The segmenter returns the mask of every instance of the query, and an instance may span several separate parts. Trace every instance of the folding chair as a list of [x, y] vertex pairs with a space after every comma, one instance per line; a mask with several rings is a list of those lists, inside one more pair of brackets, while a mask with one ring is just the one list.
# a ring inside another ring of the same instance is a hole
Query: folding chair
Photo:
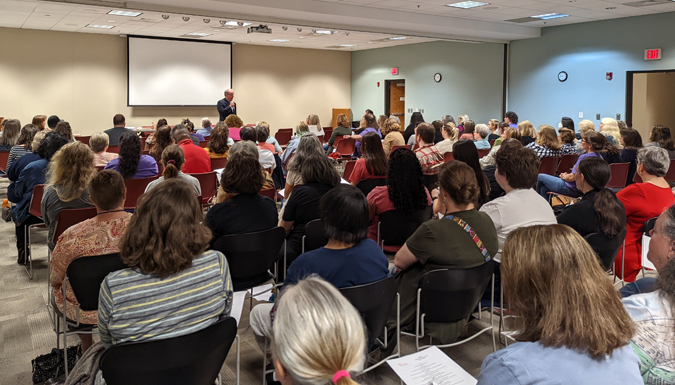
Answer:
[[322, 223], [321, 219], [316, 219], [309, 222], [305, 225], [305, 232], [302, 239], [302, 253], [314, 250], [324, 246], [328, 243], [328, 239], [325, 235], [323, 223]]
[[349, 177], [350, 177], [354, 169], [356, 162], [356, 160], [350, 160], [346, 162], [344, 166], [343, 179], [349, 181]]
[[218, 169], [222, 169], [226, 167], [228, 160], [228, 158], [224, 157], [226, 158], [211, 158], [211, 170], [213, 171]]
[[431, 218], [433, 214], [432, 206], [428, 206], [424, 209], [411, 212], [400, 210], [392, 210], [383, 212], [379, 217], [377, 239], [378, 243], [383, 251], [385, 246], [401, 247], [406, 241], [417, 229], [420, 225]]
[[126, 199], [124, 204], [124, 208], [128, 210], [133, 210], [136, 206], [137, 202], [140, 197], [145, 191], [146, 188], [149, 183], [157, 179], [160, 176], [155, 176], [151, 177], [138, 179], [127, 179], [124, 181], [127, 192]]
[[114, 153], [118, 153], [119, 155], [119, 145], [110, 145], [107, 150], [107, 152]]
[[454, 160], [454, 156], [452, 152], [448, 152], [444, 153], [444, 160], [446, 163], [451, 161]]
[[675, 160], [671, 160], [671, 162], [668, 171], [665, 176], [665, 180], [668, 182], [675, 182]]
[[556, 169], [558, 165], [558, 163], [560, 159], [559, 157], [545, 157], [541, 159], [539, 170], [540, 175], [541, 174], [546, 174], [550, 175], [555, 176]]
[[358, 182], [356, 186], [358, 188], [363, 192], [366, 197], [375, 187], [387, 185], [386, 184], [387, 177], [383, 178], [376, 178], [364, 179]]
[[356, 145], [356, 139], [341, 139], [337, 145], [335, 151], [337, 155], [341, 156], [342, 160], [347, 160], [351, 159], [354, 153], [356, 148], [355, 143]]
[[214, 171], [206, 173], [200, 173], [188, 174], [198, 179], [201, 188], [202, 196], [202, 206], [207, 207], [213, 205], [213, 199], [217, 196], [218, 188], [217, 173]]
[[619, 234], [611, 238], [599, 233], [592, 233], [585, 236], [584, 238], [595, 252], [604, 270], [608, 272], [611, 271], [616, 280], [617, 275], [616, 274], [615, 261], [621, 249], [621, 270], [622, 274], [620, 280], [623, 287], [625, 274], [624, 270], [625, 264], [625, 239], [627, 230], [623, 229]]
[[81, 136], [75, 135], [74, 138], [75, 140], [80, 142], [86, 145], [89, 145], [89, 143], [91, 136]]
[[610, 189], [622, 189], [626, 186], [630, 163], [610, 163], [611, 177], [607, 184], [606, 183], [606, 187]]
[[202, 141], [199, 141], [199, 145], [201, 148], [205, 148], [208, 147], [208, 143], [210, 143], [206, 140]]
[[[151, 341], [121, 343], [113, 346], [104, 353], [100, 362], [100, 366], [107, 385], [153, 385], [176, 384], [207, 385], [221, 384], [219, 373], [237, 334], [237, 327], [236, 320], [231, 317], [227, 317], [206, 328], [186, 335], [170, 338]], [[239, 355], [237, 355], [237, 383], [239, 383]]]
[[484, 332], [492, 333], [493, 351], [496, 351], [496, 345], [493, 324], [494, 294], [494, 260], [489, 261], [477, 267], [466, 269], [438, 269], [427, 272], [421, 278], [417, 294], [416, 319], [415, 335], [401, 332], [401, 334], [415, 336], [416, 350], [417, 351], [433, 346], [430, 336], [430, 344], [420, 346], [420, 339], [425, 337], [425, 323], [448, 323], [467, 319], [477, 307], [487, 287], [491, 283], [492, 287], [490, 319], [491, 325], [482, 329], [470, 337], [458, 342], [436, 346], [443, 348], [455, 346], [469, 342]]
[[432, 175], [423, 175], [424, 180], [424, 184], [428, 191], [430, 192], [437, 187], [438, 187], [438, 176], [439, 175], [436, 174]]
[[[24, 230], [24, 245], [23, 245], [26, 255], [25, 262], [23, 266], [30, 280], [33, 280], [32, 257], [32, 252], [28, 251], [32, 249], [31, 236], [31, 229], [46, 229], [44, 222], [28, 226]], [[42, 219], [41, 207], [41, 203], [44, 192], [45, 184], [39, 184], [34, 187], [29, 207], [29, 213], [37, 218]], [[48, 289], [50, 286], [48, 281], [48, 283]], [[49, 258], [49, 251], [48, 256]]]
[[411, 146], [409, 145], [398, 145], [396, 146], [392, 146], [391, 151], [390, 149], [390, 154], [394, 152], [395, 150], [400, 149], [410, 149]]
[[476, 150], [478, 151], [479, 158], [483, 158], [485, 156], [489, 154], [490, 150], [491, 149], [480, 149]]
[[6, 173], [7, 171], [7, 165], [9, 158], [9, 151], [0, 151], [0, 172]]
[[567, 173], [571, 172], [572, 169], [576, 163], [578, 159], [579, 155], [577, 154], [566, 154], [561, 157], [556, 170], [556, 174]]
[[282, 146], [287, 146], [290, 141], [292, 137], [292, 129], [279, 129], [275, 134], [275, 138], [281, 147]]

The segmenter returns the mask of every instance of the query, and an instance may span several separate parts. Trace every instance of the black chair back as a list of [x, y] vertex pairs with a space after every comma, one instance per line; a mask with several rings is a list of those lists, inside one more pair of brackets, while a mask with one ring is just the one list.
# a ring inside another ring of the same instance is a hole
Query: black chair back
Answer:
[[314, 250], [324, 246], [328, 243], [328, 239], [325, 234], [324, 227], [321, 219], [316, 219], [307, 223], [305, 227], [303, 239], [303, 252], [306, 252]]
[[642, 231], [644, 234], [649, 235], [649, 232], [655, 227], [655, 223], [658, 218], [659, 217], [653, 217], [655, 218], [651, 218], [645, 222], [643, 226]]
[[174, 384], [213, 385], [225, 360], [237, 333], [237, 327], [235, 319], [231, 317], [227, 317], [204, 329], [193, 333], [177, 337], [151, 341], [124, 343], [114, 345], [103, 354], [99, 366], [108, 385], [153, 385]]
[[274, 265], [285, 238], [285, 231], [281, 226], [271, 229], [253, 233], [222, 236], [214, 242], [213, 249], [222, 252], [227, 258], [234, 289], [234, 291], [239, 291], [254, 287], [267, 281], [271, 278], [269, 271]]
[[624, 229], [616, 236], [611, 238], [599, 233], [595, 233], [589, 234], [584, 237], [589, 244], [596, 253], [603, 267], [606, 271], [611, 269], [612, 265], [613, 265], [619, 251], [623, 244], [626, 234], [626, 229]]
[[98, 310], [98, 303], [100, 287], [102, 282], [109, 273], [123, 269], [127, 267], [120, 258], [119, 253], [105, 255], [82, 257], [73, 261], [68, 265], [66, 273], [69, 283], [82, 310], [87, 311]]
[[401, 210], [394, 210], [386, 211], [381, 214], [379, 219], [380, 223], [380, 240], [384, 245], [391, 246], [402, 246], [406, 241], [417, 229], [422, 223], [430, 219], [433, 214], [432, 206], [427, 206], [426, 209], [409, 212]]
[[398, 288], [395, 277], [391, 276], [382, 280], [369, 284], [345, 288], [340, 289], [341, 294], [347, 298], [350, 302], [360, 313], [368, 330], [368, 337], [369, 345], [373, 343], [375, 339], [383, 335], [385, 325], [392, 310], [395, 301]]
[[424, 175], [423, 177], [424, 179], [424, 183], [428, 191], [430, 192], [437, 187], [438, 187], [438, 176], [439, 175], [436, 174], [432, 175]]
[[366, 197], [375, 187], [386, 185], [386, 177], [382, 178], [378, 178], [364, 179], [360, 181], [355, 186], [360, 189]]
[[466, 319], [476, 308], [491, 280], [494, 269], [494, 260], [473, 268], [465, 269], [441, 269], [429, 271], [422, 276], [419, 286], [421, 290], [420, 305], [420, 314], [424, 314], [424, 323], [448, 323]]

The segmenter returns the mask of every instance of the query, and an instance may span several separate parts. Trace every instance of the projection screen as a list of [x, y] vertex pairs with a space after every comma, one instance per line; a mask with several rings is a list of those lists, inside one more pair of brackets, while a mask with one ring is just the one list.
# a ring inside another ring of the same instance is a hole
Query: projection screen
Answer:
[[200, 41], [129, 36], [127, 61], [128, 65], [128, 85], [127, 90], [129, 107], [214, 106], [222, 98], [225, 90], [232, 87], [232, 64], [231, 43]]

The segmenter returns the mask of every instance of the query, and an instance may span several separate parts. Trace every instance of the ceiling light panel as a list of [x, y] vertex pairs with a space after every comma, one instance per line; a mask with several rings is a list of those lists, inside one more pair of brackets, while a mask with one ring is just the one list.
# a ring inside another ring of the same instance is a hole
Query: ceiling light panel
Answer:
[[191, 33], [184, 34], [187, 36], [193, 36], [204, 37], [209, 36], [212, 34], [206, 33], [200, 33], [195, 32]]
[[267, 41], [281, 43], [289, 42], [291, 40], [283, 39], [272, 39]]
[[114, 26], [106, 25], [88, 24], [84, 27], [91, 28], [107, 29], [111, 29], [115, 27]]
[[474, 8], [482, 6], [489, 5], [490, 3], [481, 2], [473, 1], [464, 1], [460, 2], [451, 4], [448, 4], [445, 6], [457, 8], [466, 9]]
[[131, 17], [135, 17], [139, 16], [143, 14], [142, 12], [127, 11], [121, 10], [112, 10], [107, 13], [107, 14], [111, 15], [124, 16]]
[[533, 16], [530, 17], [543, 20], [548, 20], [566, 17], [568, 17], [570, 16], [566, 14], [552, 13], [548, 13], [550, 14], [545, 14]]

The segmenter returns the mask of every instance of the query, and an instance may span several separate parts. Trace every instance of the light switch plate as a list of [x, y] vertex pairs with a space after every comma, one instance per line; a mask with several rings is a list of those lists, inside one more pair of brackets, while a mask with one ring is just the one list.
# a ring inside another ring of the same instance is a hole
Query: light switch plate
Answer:
[[616, 118], [617, 122], [619, 120], [621, 120], [621, 114], [619, 113], [616, 114]]
[[596, 120], [600, 120], [600, 116], [602, 116], [598, 113], [597, 115], [596, 113]]
[[579, 112], [579, 118], [583, 118], [583, 112]]

